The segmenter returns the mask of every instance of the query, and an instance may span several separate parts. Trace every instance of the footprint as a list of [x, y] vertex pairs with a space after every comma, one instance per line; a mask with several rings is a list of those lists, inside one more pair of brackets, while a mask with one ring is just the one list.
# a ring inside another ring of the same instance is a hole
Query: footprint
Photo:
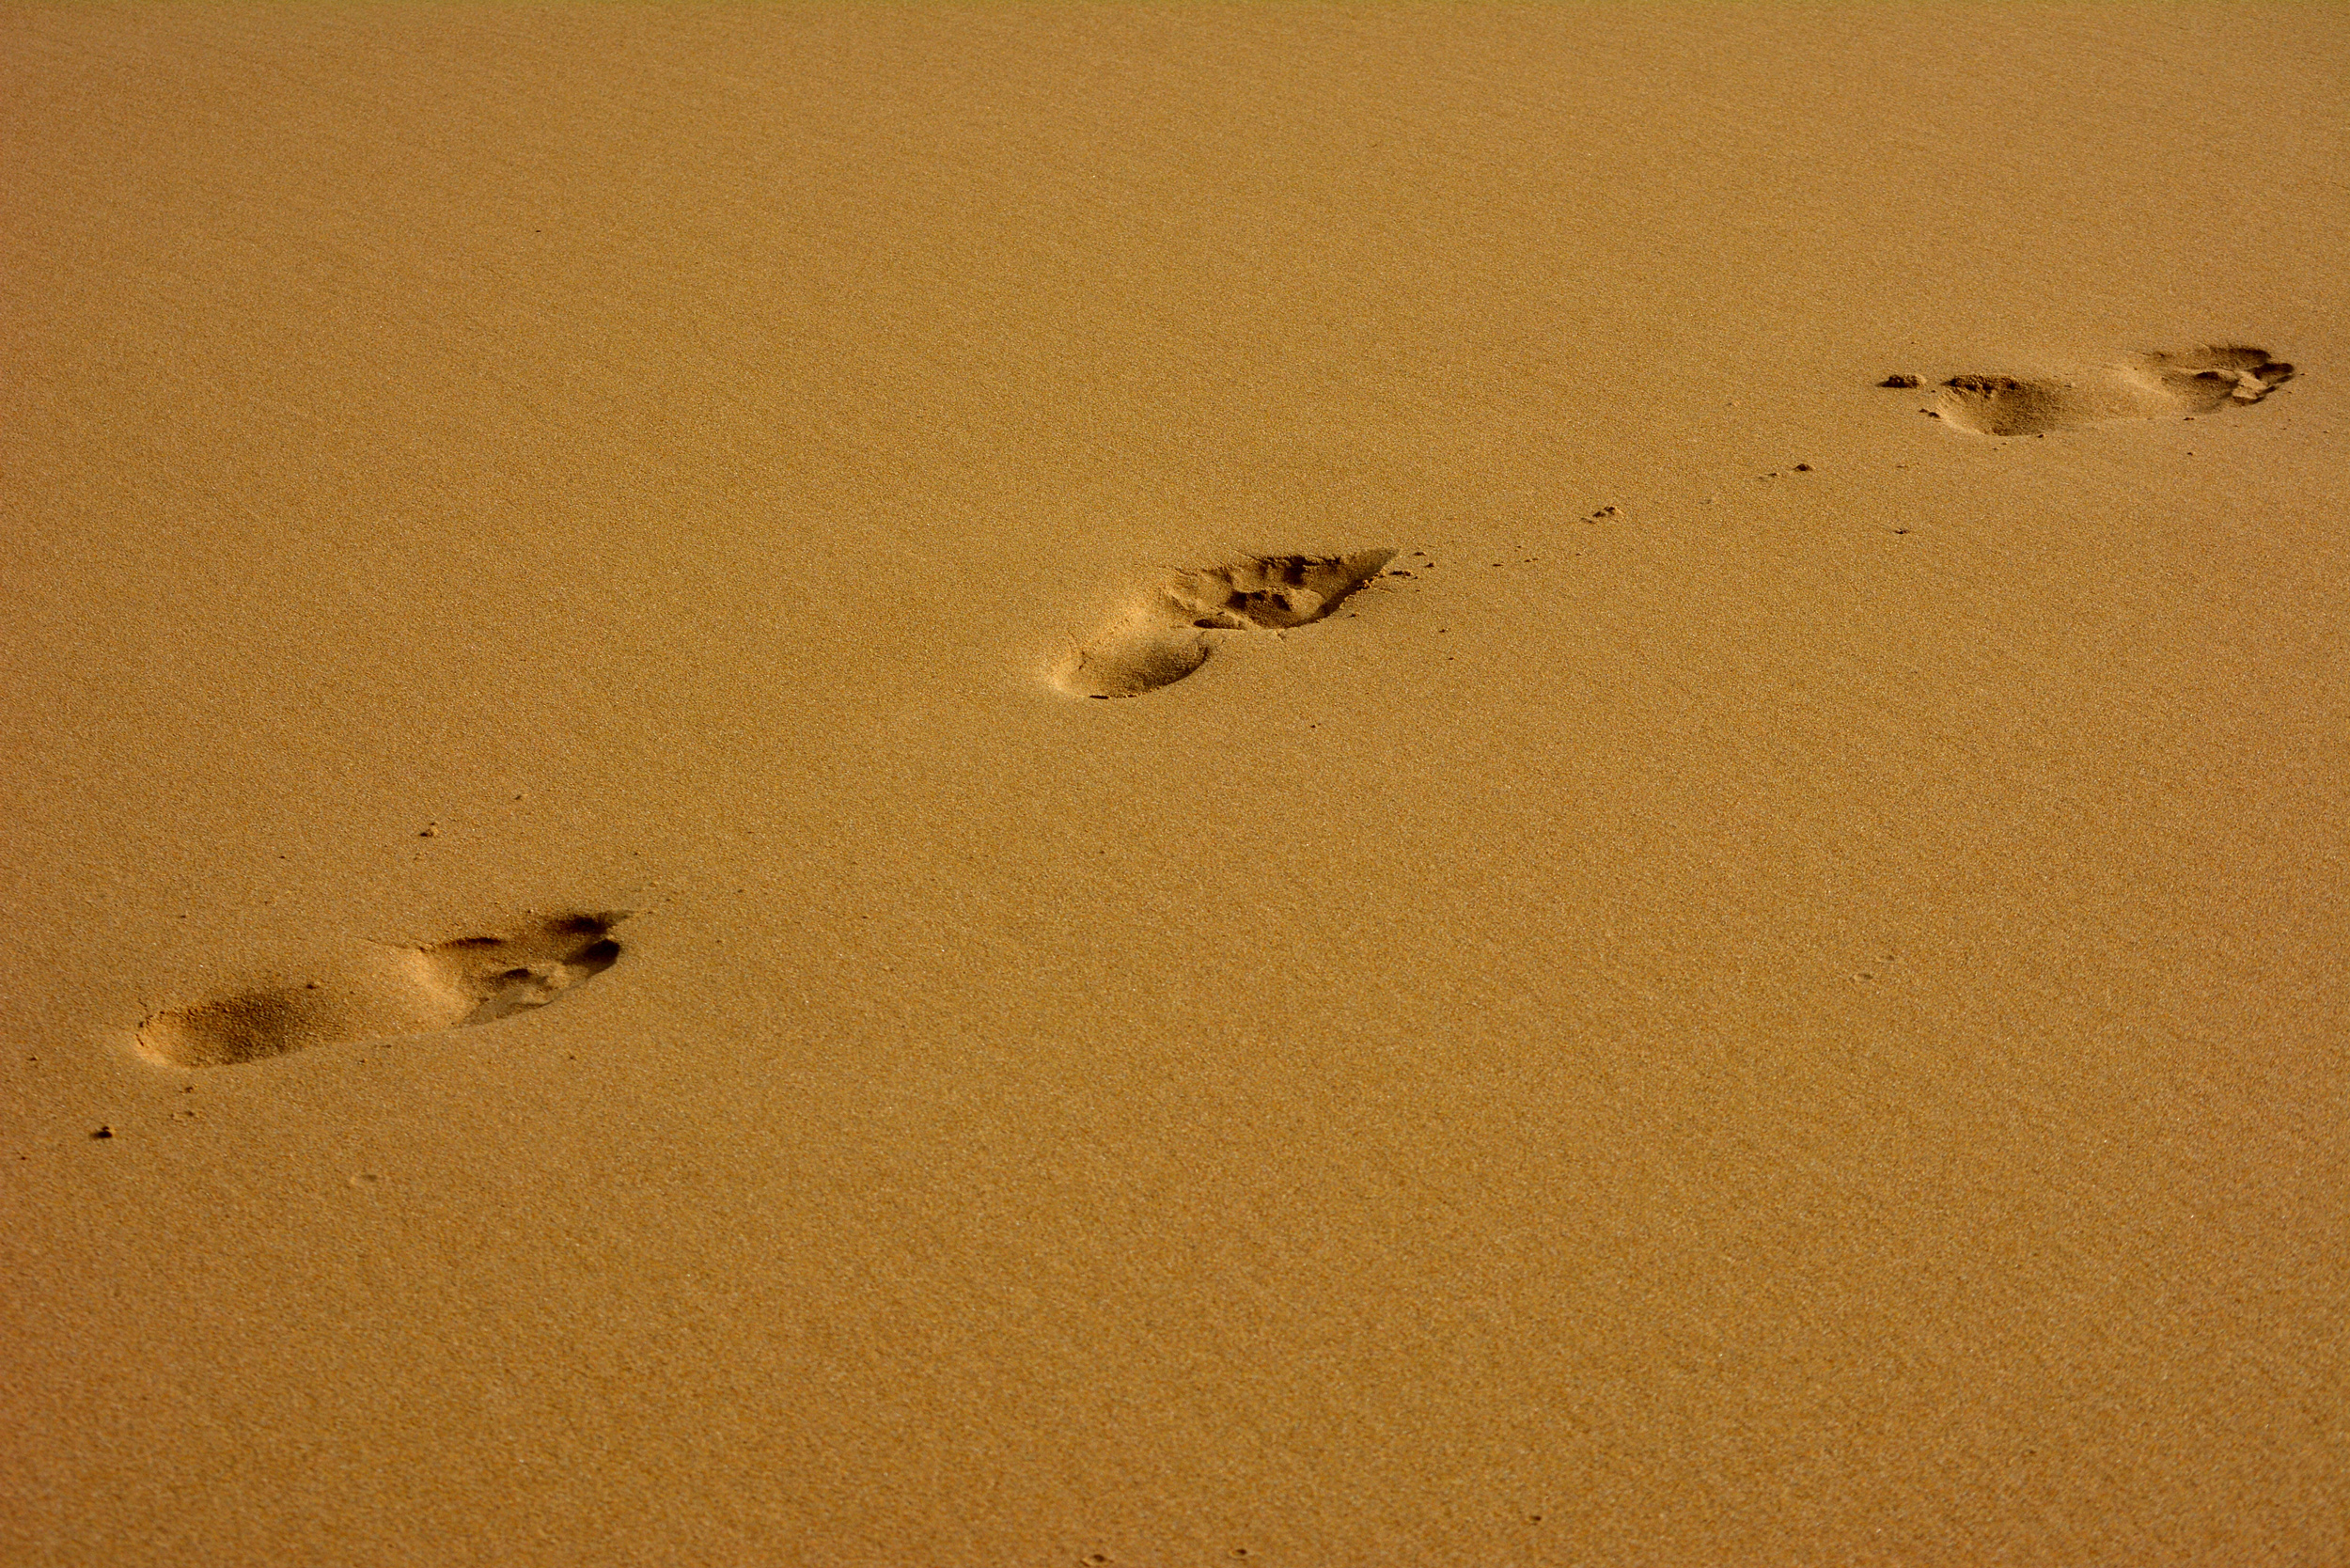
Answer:
[[1378, 574], [1396, 552], [1376, 550], [1341, 557], [1261, 556], [1221, 567], [1179, 573], [1148, 591], [1124, 615], [1055, 668], [1055, 683], [1072, 694], [1099, 698], [1135, 697], [1184, 678], [1204, 664], [1214, 651], [1213, 632], [1287, 629], [1319, 620]]
[[2026, 380], [2004, 376], [1961, 375], [1947, 380], [1933, 410], [1949, 422], [1971, 432], [2003, 436], [2044, 433], [2121, 419], [2191, 416], [2255, 402], [2294, 374], [2294, 366], [2272, 361], [2264, 350], [2246, 347], [2214, 347], [2176, 353], [2148, 353], [2067, 379]]
[[421, 949], [387, 949], [357, 963], [337, 980], [250, 992], [180, 1008], [150, 1018], [138, 1029], [138, 1047], [152, 1060], [178, 1068], [210, 1067], [254, 1061], [317, 1045], [485, 1024], [540, 1006], [612, 967], [623, 950], [608, 933], [628, 916], [617, 913], [517, 921], [502, 935], [462, 938]]

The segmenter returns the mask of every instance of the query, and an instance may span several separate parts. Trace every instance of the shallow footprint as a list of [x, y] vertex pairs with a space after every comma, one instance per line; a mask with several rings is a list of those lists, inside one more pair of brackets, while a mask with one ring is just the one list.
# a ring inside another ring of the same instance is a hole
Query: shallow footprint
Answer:
[[609, 933], [627, 915], [603, 914], [518, 920], [500, 935], [462, 938], [427, 948], [384, 949], [332, 980], [240, 994], [160, 1013], [140, 1026], [137, 1044], [149, 1058], [178, 1068], [210, 1067], [258, 1060], [318, 1045], [484, 1024], [545, 1004], [617, 964], [623, 949]]
[[1951, 424], [1973, 432], [2002, 436], [2043, 433], [2123, 419], [2192, 416], [2257, 401], [2294, 374], [2294, 366], [2273, 361], [2264, 350], [2230, 345], [2179, 353], [2148, 353], [2067, 379], [2020, 379], [2007, 376], [1962, 375], [1947, 380], [1933, 410]]
[[1103, 698], [1138, 696], [1191, 675], [1213, 654], [1214, 632], [1285, 629], [1320, 620], [1380, 572], [1396, 552], [1377, 549], [1343, 557], [1252, 557], [1226, 566], [1179, 573], [1148, 591], [1124, 615], [1054, 669], [1056, 684], [1075, 695]]

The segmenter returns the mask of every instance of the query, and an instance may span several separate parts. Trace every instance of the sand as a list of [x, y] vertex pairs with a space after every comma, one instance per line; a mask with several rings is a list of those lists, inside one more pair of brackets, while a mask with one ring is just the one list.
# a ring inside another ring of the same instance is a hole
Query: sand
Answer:
[[2217, 3], [2150, 8], [30, 8], [0, 21], [7, 644], [0, 1559], [11, 1564], [2337, 1563], [2350, 1560], [2350, 1242], [2344, 233], [2350, 11]]

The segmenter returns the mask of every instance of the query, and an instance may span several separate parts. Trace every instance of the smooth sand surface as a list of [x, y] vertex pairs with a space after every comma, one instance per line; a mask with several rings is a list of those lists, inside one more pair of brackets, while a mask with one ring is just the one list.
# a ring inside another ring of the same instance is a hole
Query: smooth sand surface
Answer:
[[2350, 1252], [2345, 236], [2350, 10], [2217, 5], [1802, 8], [31, 8], [0, 20], [7, 640], [0, 1560], [11, 1564], [2340, 1563], [2350, 1560]]

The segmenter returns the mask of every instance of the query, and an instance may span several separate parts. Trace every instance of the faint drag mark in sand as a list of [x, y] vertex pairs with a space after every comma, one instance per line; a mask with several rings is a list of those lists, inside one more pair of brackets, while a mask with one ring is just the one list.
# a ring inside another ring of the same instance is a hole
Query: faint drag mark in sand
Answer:
[[1261, 556], [1221, 567], [1179, 573], [1145, 593], [1126, 613], [1054, 668], [1055, 683], [1071, 694], [1101, 698], [1136, 697], [1180, 680], [1197, 670], [1213, 654], [1214, 633], [1286, 629], [1317, 621], [1380, 573], [1396, 552], [1376, 550], [1341, 557]]
[[485, 1024], [545, 1004], [617, 964], [623, 949], [609, 933], [625, 913], [525, 919], [511, 924], [504, 934], [467, 937], [418, 949], [392, 949], [334, 979], [303, 985], [248, 992], [173, 1010], [149, 1018], [137, 1031], [139, 1049], [152, 1060], [175, 1067], [209, 1067], [254, 1061], [314, 1046]]
[[2294, 374], [2294, 366], [2273, 361], [2264, 350], [2231, 345], [2177, 353], [2148, 353], [2067, 379], [2027, 379], [1991, 375], [1960, 375], [1947, 381], [1930, 412], [1963, 430], [1996, 436], [2041, 434], [2122, 419], [2172, 417], [2208, 413], [2256, 402]]

